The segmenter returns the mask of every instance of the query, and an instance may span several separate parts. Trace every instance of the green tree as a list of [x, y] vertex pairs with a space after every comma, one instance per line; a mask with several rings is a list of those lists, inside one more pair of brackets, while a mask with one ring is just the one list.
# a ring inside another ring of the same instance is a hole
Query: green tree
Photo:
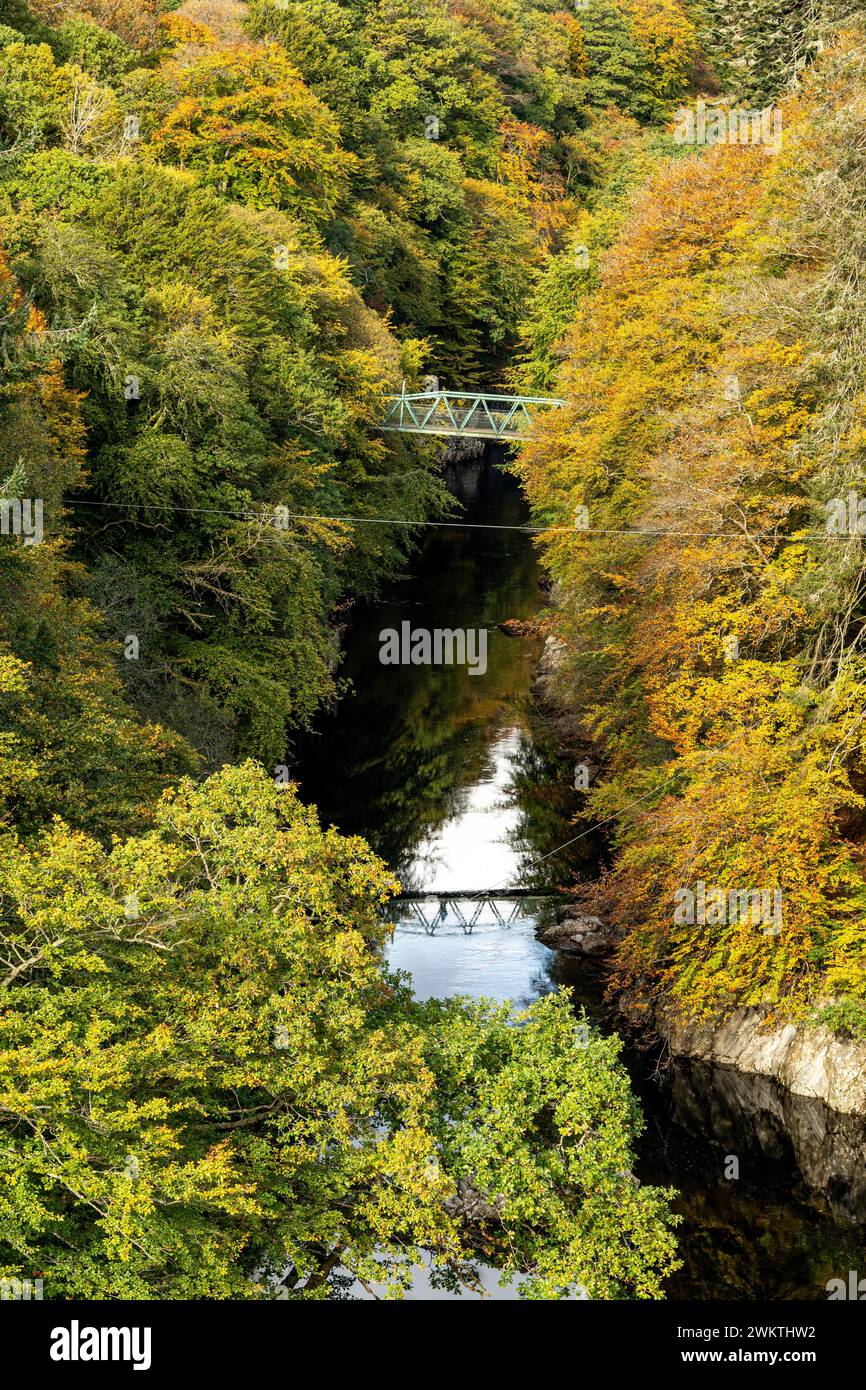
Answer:
[[[459, 1003], [419, 1005], [381, 963], [388, 928], [379, 910], [396, 885], [363, 842], [320, 830], [314, 814], [250, 763], [165, 795], [152, 833], [104, 848], [58, 823], [28, 851], [9, 833], [0, 840], [0, 1273], [21, 1276], [40, 1269], [49, 1298], [266, 1298], [282, 1278], [292, 1298], [322, 1298], [337, 1267], [400, 1294], [423, 1251], [431, 1251], [442, 1279], [459, 1280], [476, 1255], [526, 1277], [523, 1294], [555, 1299], [583, 1284], [592, 1297], [657, 1296], [674, 1259], [666, 1195], [631, 1178], [632, 1142], [641, 1122], [613, 1041], [580, 1030], [565, 996], [544, 999], [514, 1020], [506, 1007]], [[468, 1224], [458, 1200], [469, 1189], [488, 1204], [488, 1215]]]
[[75, 826], [97, 834], [130, 831], [146, 821], [154, 800], [169, 781], [196, 764], [191, 750], [165, 728], [140, 726], [126, 705], [99, 615], [82, 593], [85, 575], [70, 557], [63, 495], [83, 483], [84, 437], [80, 397], [66, 386], [56, 352], [63, 347], [38, 311], [26, 300], [0, 253], [0, 497], [25, 498], [41, 509], [41, 539], [30, 545], [14, 533], [0, 537], [0, 750], [0, 823], [14, 822], [22, 835], [32, 834], [58, 813]]
[[55, 149], [26, 157], [5, 185], [15, 212], [7, 220], [8, 237], [27, 288], [64, 339], [67, 371], [82, 400], [90, 467], [75, 506], [80, 555], [90, 567], [88, 587], [118, 638], [138, 634], [142, 659], [120, 663], [130, 698], [145, 716], [173, 724], [218, 764], [239, 747], [270, 762], [281, 761], [291, 729], [301, 727], [334, 691], [330, 610], [346, 591], [368, 593], [403, 560], [412, 531], [303, 521], [300, 514], [403, 516], [409, 524], [440, 504], [441, 488], [424, 453], [388, 442], [377, 430], [383, 395], [419, 366], [415, 344], [399, 345], [351, 286], [342, 267], [283, 213], [229, 205], [179, 172], [126, 160], [112, 168]]
[[166, 110], [150, 139], [153, 151], [161, 160], [198, 171], [204, 183], [217, 184], [228, 196], [239, 201], [289, 210], [318, 227], [328, 222], [344, 192], [353, 157], [340, 149], [340, 132], [334, 117], [305, 84], [280, 47], [272, 44], [264, 47], [217, 48], [189, 62], [164, 64], [157, 79]]

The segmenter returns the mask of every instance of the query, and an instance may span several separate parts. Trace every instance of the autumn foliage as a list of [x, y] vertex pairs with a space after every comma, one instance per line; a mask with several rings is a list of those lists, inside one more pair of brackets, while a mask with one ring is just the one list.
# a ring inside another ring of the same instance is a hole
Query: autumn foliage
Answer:
[[[855, 90], [863, 62], [862, 34], [843, 34], [784, 107], [785, 143], [775, 160], [762, 148], [718, 147], [664, 160], [632, 202], [614, 242], [600, 257], [598, 288], [585, 296], [557, 351], [566, 359], [556, 384], [569, 403], [522, 454], [521, 471], [547, 533], [543, 549], [562, 600], [555, 629], [567, 646], [560, 691], [607, 757], [607, 776], [588, 798], [587, 816], [615, 818], [615, 866], [602, 891], [603, 905], [625, 933], [612, 981], [640, 1018], [671, 1008], [683, 1016], [717, 1016], [740, 1004], [796, 1015], [866, 994], [864, 946], [863, 777], [862, 542], [827, 538], [824, 504], [862, 476], [864, 305], [850, 275], [864, 232], [855, 212], [862, 173], [864, 107]], [[698, 882], [732, 888], [779, 887], [785, 909], [778, 933], [748, 920], [684, 924], [675, 918], [675, 893]], [[577, 507], [587, 506], [591, 523], [584, 533], [571, 522]]]

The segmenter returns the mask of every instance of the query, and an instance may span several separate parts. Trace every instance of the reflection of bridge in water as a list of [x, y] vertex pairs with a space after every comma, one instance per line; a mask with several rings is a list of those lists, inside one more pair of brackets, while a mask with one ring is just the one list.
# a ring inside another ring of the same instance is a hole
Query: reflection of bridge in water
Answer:
[[389, 903], [388, 916], [396, 923], [403, 925], [416, 922], [427, 934], [434, 934], [438, 930], [458, 927], [468, 934], [474, 929], [495, 926], [510, 926], [522, 919], [537, 916], [541, 905], [550, 901], [552, 895], [517, 889], [499, 893], [457, 892], [432, 892], [404, 893]]

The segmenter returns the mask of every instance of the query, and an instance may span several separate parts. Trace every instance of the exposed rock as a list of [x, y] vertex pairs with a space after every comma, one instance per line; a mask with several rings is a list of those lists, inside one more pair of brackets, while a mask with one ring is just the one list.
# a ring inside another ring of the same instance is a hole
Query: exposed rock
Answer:
[[558, 637], [547, 635], [537, 664], [533, 686], [533, 696], [541, 708], [545, 710], [557, 731], [558, 740], [564, 748], [571, 741], [570, 736], [575, 722], [573, 715], [557, 692], [557, 685], [564, 662], [566, 650], [565, 644]]
[[866, 1116], [866, 1043], [837, 1036], [822, 1026], [788, 1023], [769, 1028], [763, 1027], [764, 1012], [758, 1008], [736, 1010], [720, 1023], [690, 1022], [663, 1018], [655, 1022], [659, 1032], [667, 1042], [673, 1055], [700, 1059], [733, 1067], [742, 1073], [773, 1078], [794, 1095], [821, 1100], [838, 1113]]
[[572, 908], [569, 915], [560, 916], [558, 920], [543, 927], [538, 934], [540, 941], [553, 949], [571, 954], [590, 955], [599, 955], [611, 950], [619, 938], [612, 928], [600, 918], [576, 912]]
[[537, 677], [540, 682], [544, 682], [559, 671], [563, 665], [566, 651], [565, 643], [553, 635], [547, 635], [537, 667]]

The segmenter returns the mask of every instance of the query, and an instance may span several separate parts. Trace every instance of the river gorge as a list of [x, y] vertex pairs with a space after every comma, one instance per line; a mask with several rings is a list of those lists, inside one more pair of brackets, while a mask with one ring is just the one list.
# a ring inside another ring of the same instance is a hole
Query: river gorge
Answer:
[[[344, 674], [352, 690], [304, 743], [296, 769], [305, 798], [318, 804], [323, 821], [368, 839], [414, 896], [395, 903], [390, 967], [408, 972], [419, 997], [455, 994], [511, 1000], [518, 1006], [565, 985], [603, 1030], [623, 1030], [623, 1057], [646, 1118], [636, 1173], [640, 1180], [676, 1189], [681, 1269], [668, 1281], [667, 1296], [676, 1299], [824, 1299], [828, 1280], [866, 1267], [866, 1134], [861, 1120], [785, 1090], [776, 1081], [705, 1061], [662, 1056], [658, 1047], [641, 1049], [603, 1003], [604, 973], [599, 963], [549, 950], [536, 934], [559, 904], [558, 891], [597, 872], [606, 851], [601, 832], [584, 835], [572, 819], [579, 807], [571, 762], [557, 751], [554, 733], [531, 693], [542, 644], [536, 635], [506, 636], [500, 624], [537, 618], [546, 602], [528, 523], [528, 510], [501, 448], [447, 466], [447, 477], [465, 525], [432, 528], [409, 573], [372, 604], [357, 609], [345, 636]], [[406, 621], [426, 629], [482, 626], [488, 631], [488, 669], [481, 678], [460, 666], [381, 665], [379, 634]], [[415, 1297], [440, 1297], [421, 1276]], [[508, 897], [507, 887], [519, 881], [533, 896]], [[485, 1276], [486, 1293], [503, 1297], [494, 1277]]]

